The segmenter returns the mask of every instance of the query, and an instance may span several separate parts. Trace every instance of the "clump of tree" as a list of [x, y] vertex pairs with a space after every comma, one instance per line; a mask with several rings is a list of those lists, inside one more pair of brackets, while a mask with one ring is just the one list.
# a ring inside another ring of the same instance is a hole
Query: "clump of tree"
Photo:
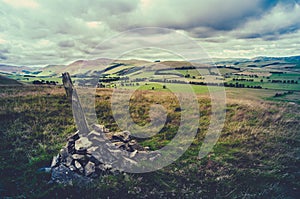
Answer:
[[59, 82], [51, 81], [46, 80], [48, 81], [42, 80], [34, 80], [32, 83], [36, 85], [44, 85], [42, 84], [51, 85], [55, 85]]
[[269, 82], [273, 83], [277, 83], [292, 84], [298, 84], [298, 81], [292, 80], [278, 80], [274, 79], [272, 80], [268, 80]]
[[253, 79], [239, 78], [233, 78], [233, 81], [245, 81], [252, 82], [255, 80]]

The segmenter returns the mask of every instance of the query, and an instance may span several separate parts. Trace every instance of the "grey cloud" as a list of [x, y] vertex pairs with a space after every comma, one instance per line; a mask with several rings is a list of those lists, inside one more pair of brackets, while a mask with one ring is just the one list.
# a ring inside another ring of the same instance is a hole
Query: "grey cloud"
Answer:
[[300, 20], [299, 22], [300, 14], [300, 5], [296, 3], [284, 3], [280, 2], [269, 12], [259, 18], [253, 19], [248, 21], [241, 27], [234, 32], [236, 36], [241, 39], [245, 39], [262, 38], [266, 40], [273, 40], [280, 39], [282, 35], [294, 33], [300, 30]]
[[7, 60], [9, 58], [1, 53], [0, 54], [0, 59], [3, 60]]
[[[10, 52], [11, 51], [7, 48], [3, 48], [1, 49], [0, 47], [0, 59], [3, 60], [7, 60]], [[1, 48], [1, 44], [0, 46]]]
[[75, 46], [75, 45], [74, 41], [68, 40], [64, 41], [60, 41], [58, 44], [59, 47], [66, 48], [70, 48]]
[[162, 1], [154, 0], [144, 7], [141, 4], [140, 9], [127, 18], [127, 19], [133, 27], [148, 25], [153, 26], [159, 26], [178, 29], [193, 29], [199, 27], [205, 27], [217, 30], [231, 30], [243, 23], [248, 17], [262, 15], [267, 10], [271, 8], [275, 3], [267, 3], [270, 1], [262, 0], [245, 1], [233, 0], [229, 0], [225, 2], [216, 0], [206, 1], [193, 0], [187, 1], [174, 0], [170, 1]]

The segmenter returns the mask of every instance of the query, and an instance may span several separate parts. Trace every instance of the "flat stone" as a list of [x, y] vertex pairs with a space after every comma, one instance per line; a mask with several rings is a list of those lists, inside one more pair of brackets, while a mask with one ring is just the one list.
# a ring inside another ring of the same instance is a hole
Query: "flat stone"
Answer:
[[78, 150], [81, 148], [87, 148], [91, 146], [92, 144], [91, 140], [90, 142], [89, 139], [85, 137], [81, 137], [80, 139], [76, 140], [75, 145], [75, 149]]
[[95, 136], [99, 137], [101, 134], [98, 132], [94, 130], [92, 131], [86, 136], [91, 137]]
[[128, 163], [132, 165], [133, 163], [133, 165], [137, 165], [137, 162], [129, 158], [127, 158], [123, 156], [123, 160], [126, 160], [124, 161], [127, 165]]
[[100, 166], [99, 164], [97, 168], [103, 171], [108, 171], [112, 169], [112, 165], [108, 164], [100, 164]]
[[132, 146], [137, 144], [136, 140], [130, 140], [128, 143], [128, 145]]
[[117, 157], [121, 155], [122, 155], [122, 151], [118, 149], [114, 150], [112, 149], [108, 149], [111, 154], [116, 157]]
[[76, 160], [75, 159], [74, 165], [77, 170], [82, 173], [83, 173], [84, 170], [82, 165], [79, 163], [81, 162], [79, 162]]
[[81, 160], [85, 159], [85, 155], [77, 154], [73, 154], [72, 157], [74, 160]]
[[125, 146], [125, 143], [123, 142], [115, 142], [113, 143], [115, 147], [116, 146], [118, 148], [123, 148], [124, 150]]
[[112, 135], [112, 139], [117, 140], [123, 141], [124, 142], [128, 142], [130, 139], [130, 132], [128, 131], [122, 131], [124, 132], [119, 132], [115, 133]]
[[87, 153], [91, 154], [92, 153], [98, 150], [99, 147], [95, 146], [93, 146], [87, 149]]
[[130, 158], [131, 158], [135, 157], [138, 152], [136, 149], [135, 152], [134, 150], [131, 154], [130, 152]]
[[93, 136], [95, 137], [90, 138], [93, 143], [94, 143], [94, 141], [100, 142], [101, 143], [106, 142], [106, 140], [100, 137]]
[[136, 150], [140, 151], [144, 151], [145, 149], [141, 146], [134, 140], [132, 140], [129, 142], [128, 143], [129, 149], [127, 150], [132, 152]]
[[92, 162], [90, 161], [86, 164], [85, 169], [85, 175], [88, 176], [94, 173], [95, 171], [95, 164]]

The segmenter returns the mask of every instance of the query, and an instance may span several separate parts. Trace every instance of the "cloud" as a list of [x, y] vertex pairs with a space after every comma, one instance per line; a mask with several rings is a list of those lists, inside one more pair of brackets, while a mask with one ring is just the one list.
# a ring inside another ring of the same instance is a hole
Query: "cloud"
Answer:
[[236, 30], [237, 34], [239, 38], [249, 39], [254, 38], [262, 38], [267, 40], [278, 39], [282, 35], [291, 33], [296, 32], [300, 29], [300, 5], [296, 3], [292, 4], [287, 4], [282, 2], [278, 4], [271, 10], [261, 17], [256, 19], [247, 21], [240, 29]]
[[8, 41], [5, 40], [0, 38], [0, 44], [4, 44]]
[[[170, 28], [191, 37], [197, 43], [202, 46], [213, 56], [230, 57], [244, 56], [249, 57], [261, 54], [269, 55], [300, 54], [299, 41], [300, 15], [299, 0], [254, 0], [250, 1], [230, 0], [225, 1], [217, 0], [189, 0], [185, 1], [179, 0], [101, 0], [97, 1], [89, 0], [81, 1], [67, 0], [63, 1], [57, 0], [2, 0], [0, 4], [1, 9], [0, 14], [0, 50], [9, 49], [8, 53], [2, 53], [1, 62], [23, 65], [25, 63], [29, 65], [42, 64], [62, 64], [71, 62], [77, 59], [90, 58], [97, 58], [97, 55], [125, 46], [124, 49], [141, 44], [147, 46], [147, 39], [165, 39], [170, 41], [168, 45], [175, 45], [179, 48], [184, 48], [184, 44], [175, 40], [162, 29], [158, 29], [154, 32], [150, 28], [148, 33], [138, 30], [126, 40], [104, 46], [98, 45], [116, 35], [133, 28], [152, 27]], [[276, 47], [272, 46], [276, 42]]]
[[35, 9], [39, 7], [39, 5], [36, 1], [32, 0], [20, 0], [22, 1], [18, 0], [3, 0], [3, 2], [13, 7], [18, 8], [24, 8]]
[[138, 9], [130, 14], [127, 19], [132, 26], [143, 26], [147, 25], [179, 29], [191, 29], [199, 27], [206, 27], [218, 30], [231, 30], [239, 25], [249, 17], [263, 14], [264, 10], [269, 9], [273, 4], [268, 1], [258, 0], [249, 1], [229, 0], [225, 2], [217, 0], [206, 1], [202, 0], [191, 0], [187, 1], [175, 0], [155, 0], [149, 1], [141, 0]]
[[59, 47], [66, 48], [70, 48], [75, 46], [75, 45], [74, 41], [70, 40], [66, 40], [64, 41], [60, 41], [58, 44]]

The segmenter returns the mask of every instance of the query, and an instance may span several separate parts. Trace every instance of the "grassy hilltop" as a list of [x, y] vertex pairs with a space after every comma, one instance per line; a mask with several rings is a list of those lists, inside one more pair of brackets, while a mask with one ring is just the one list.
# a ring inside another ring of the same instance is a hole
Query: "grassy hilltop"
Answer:
[[[105, 198], [109, 196], [114, 199], [119, 196], [141, 198], [173, 197], [184, 198], [209, 198], [214, 197], [221, 198], [296, 198], [299, 192], [299, 143], [299, 104], [272, 100], [277, 91], [246, 88], [227, 88], [227, 98], [226, 121], [220, 138], [209, 155], [201, 160], [197, 159], [198, 153], [209, 124], [210, 112], [210, 100], [205, 86], [200, 86], [202, 91], [198, 93], [199, 109], [201, 114], [198, 132], [192, 144], [182, 157], [172, 164], [158, 171], [144, 174], [132, 174], [112, 176], [108, 175], [96, 180], [92, 186], [63, 186], [52, 184], [47, 184], [50, 178], [49, 174], [36, 172], [40, 168], [49, 165], [53, 156], [65, 145], [67, 137], [76, 131], [70, 104], [65, 97], [64, 89], [60, 86], [41, 86], [24, 86], [18, 87], [10, 86], [0, 87], [1, 102], [0, 111], [0, 136], [2, 141], [0, 147], [1, 158], [0, 173], [0, 195], [5, 197], [28, 198]], [[143, 146], [149, 146], [152, 151], [167, 145], [176, 133], [180, 119], [179, 105], [174, 95], [166, 90], [154, 84], [155, 90], [151, 90], [153, 86], [137, 90], [132, 98], [130, 105], [131, 116], [135, 122], [142, 124], [149, 119], [149, 109], [151, 104], [160, 103], [167, 109], [168, 117], [164, 128], [157, 135], [145, 140], [139, 140]], [[112, 89], [108, 88], [97, 89], [96, 98], [96, 110], [99, 122], [104, 124], [112, 130], [119, 130], [112, 116], [110, 104]]]

